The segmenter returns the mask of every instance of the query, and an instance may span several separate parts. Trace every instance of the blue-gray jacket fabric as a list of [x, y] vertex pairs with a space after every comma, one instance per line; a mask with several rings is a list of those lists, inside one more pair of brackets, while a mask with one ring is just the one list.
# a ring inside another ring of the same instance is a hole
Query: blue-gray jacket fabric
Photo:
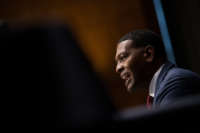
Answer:
[[164, 66], [160, 73], [160, 74], [157, 80], [156, 89], [154, 98], [153, 102], [153, 106], [160, 106], [174, 103], [175, 102], [178, 100], [188, 96], [192, 96], [198, 94], [200, 94], [200, 76], [197, 74], [189, 70], [184, 69], [176, 67], [177, 66], [169, 62], [167, 62]]

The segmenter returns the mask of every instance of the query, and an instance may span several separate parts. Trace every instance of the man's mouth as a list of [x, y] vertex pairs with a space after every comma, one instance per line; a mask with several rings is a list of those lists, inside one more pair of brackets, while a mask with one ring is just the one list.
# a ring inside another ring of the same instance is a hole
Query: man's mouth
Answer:
[[127, 80], [129, 77], [129, 73], [127, 72], [122, 74], [121, 73], [121, 77], [123, 80]]

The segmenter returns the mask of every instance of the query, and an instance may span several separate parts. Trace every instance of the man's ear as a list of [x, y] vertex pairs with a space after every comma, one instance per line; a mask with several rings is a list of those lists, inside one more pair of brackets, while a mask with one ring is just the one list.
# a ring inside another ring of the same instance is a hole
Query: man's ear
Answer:
[[147, 45], [146, 47], [145, 45], [144, 52], [144, 57], [147, 62], [152, 62], [154, 58], [155, 54], [155, 50], [153, 46], [149, 45]]

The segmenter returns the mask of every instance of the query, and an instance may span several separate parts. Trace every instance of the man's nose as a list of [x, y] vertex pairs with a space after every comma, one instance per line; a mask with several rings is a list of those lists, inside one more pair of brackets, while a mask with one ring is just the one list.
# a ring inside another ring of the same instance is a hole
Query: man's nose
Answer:
[[122, 64], [117, 64], [116, 68], [116, 72], [119, 73], [121, 73], [122, 72], [124, 68]]

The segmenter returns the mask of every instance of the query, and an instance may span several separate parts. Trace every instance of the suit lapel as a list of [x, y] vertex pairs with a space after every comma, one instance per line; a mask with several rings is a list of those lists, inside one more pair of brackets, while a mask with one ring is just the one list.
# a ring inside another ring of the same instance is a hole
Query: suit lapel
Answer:
[[155, 103], [155, 102], [158, 92], [159, 91], [161, 82], [162, 82], [166, 75], [169, 70], [173, 67], [175, 67], [175, 64], [170, 63], [172, 62], [167, 61], [164, 65], [164, 66], [159, 75], [157, 80], [156, 87], [155, 95], [154, 99], [155, 99], [153, 103], [154, 105]]

